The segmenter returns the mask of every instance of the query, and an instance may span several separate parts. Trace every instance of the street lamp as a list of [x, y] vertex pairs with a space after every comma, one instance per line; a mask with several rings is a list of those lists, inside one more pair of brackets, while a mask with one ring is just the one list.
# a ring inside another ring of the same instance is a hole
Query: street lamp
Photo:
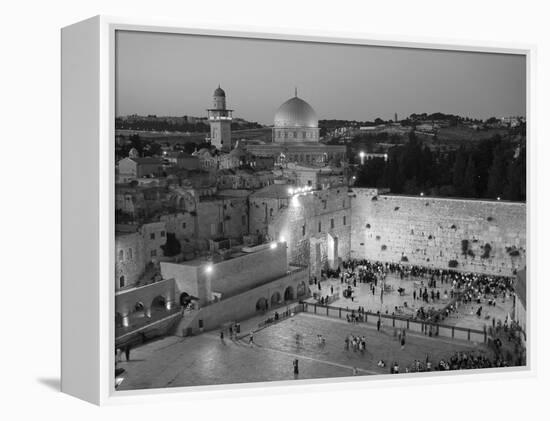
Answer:
[[213, 266], [212, 264], [208, 264], [205, 268], [205, 272], [208, 274], [211, 274], [213, 271]]

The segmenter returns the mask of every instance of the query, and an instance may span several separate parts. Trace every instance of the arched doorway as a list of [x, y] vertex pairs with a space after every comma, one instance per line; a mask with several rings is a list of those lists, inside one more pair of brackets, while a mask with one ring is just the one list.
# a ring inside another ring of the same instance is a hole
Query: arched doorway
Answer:
[[301, 282], [297, 287], [297, 296], [299, 297], [303, 297], [305, 294], [306, 296], [306, 286], [304, 282]]
[[259, 299], [256, 304], [256, 311], [266, 311], [268, 307], [268, 302], [266, 298], [263, 297]]
[[279, 304], [281, 301], [281, 294], [278, 292], [274, 292], [271, 297], [271, 306]]
[[285, 301], [289, 301], [294, 299], [294, 291], [292, 287], [290, 286], [286, 288], [284, 292], [284, 299]]
[[166, 308], [166, 298], [162, 296], [157, 296], [152, 300], [151, 305], [151, 310], [165, 310]]

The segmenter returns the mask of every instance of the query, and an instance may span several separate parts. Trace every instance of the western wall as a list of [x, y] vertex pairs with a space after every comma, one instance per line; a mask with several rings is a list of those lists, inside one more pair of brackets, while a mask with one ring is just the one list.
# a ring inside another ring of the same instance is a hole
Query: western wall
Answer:
[[351, 204], [352, 224], [350, 253], [352, 258], [376, 260], [387, 262], [405, 262], [424, 266], [501, 275], [513, 275], [516, 270], [521, 269], [526, 265], [526, 203], [480, 200], [469, 200], [412, 196], [402, 196], [381, 194], [375, 189], [353, 188]]

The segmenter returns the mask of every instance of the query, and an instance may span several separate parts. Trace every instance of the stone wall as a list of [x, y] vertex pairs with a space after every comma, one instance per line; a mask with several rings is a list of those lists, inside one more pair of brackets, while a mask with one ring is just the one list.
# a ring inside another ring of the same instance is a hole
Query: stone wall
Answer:
[[[341, 261], [350, 258], [351, 206], [346, 187], [338, 187], [325, 190], [313, 191], [293, 197], [287, 207], [281, 208], [274, 219], [269, 224], [268, 233], [271, 238], [287, 241], [288, 247], [288, 255], [289, 263], [303, 266], [310, 265], [312, 274], [318, 275], [326, 265], [335, 266]], [[332, 255], [329, 251], [329, 242], [337, 244]]]
[[[229, 321], [240, 321], [245, 320], [255, 315], [263, 314], [263, 311], [258, 311], [257, 306], [259, 301], [264, 299], [267, 304], [267, 310], [272, 310], [273, 307], [283, 304], [285, 292], [288, 288], [292, 295], [290, 299], [304, 298], [309, 295], [308, 282], [308, 270], [301, 270], [284, 276], [266, 284], [247, 290], [247, 291], [201, 308], [191, 327], [195, 332], [198, 328], [199, 319], [203, 321], [203, 326], [205, 330], [213, 329]], [[299, 290], [303, 295], [298, 295]]]
[[143, 305], [145, 313], [149, 315], [154, 300], [158, 297], [163, 297], [167, 309], [172, 308], [177, 302], [177, 296], [174, 279], [169, 279], [139, 287], [117, 292], [115, 296], [115, 309], [123, 318], [128, 316], [134, 309], [136, 304], [140, 303]]
[[221, 198], [207, 200], [199, 202], [197, 206], [197, 225], [196, 234], [199, 239], [209, 239], [221, 237], [241, 237], [248, 232], [248, 210], [247, 197], [241, 198]]
[[351, 257], [392, 262], [400, 262], [406, 260], [410, 263], [429, 267], [448, 268], [451, 261], [456, 261], [456, 269], [491, 274], [512, 275], [514, 271], [525, 266], [526, 258], [526, 205], [522, 203], [495, 201], [450, 199], [413, 196], [378, 195], [375, 189], [353, 189], [352, 212]]

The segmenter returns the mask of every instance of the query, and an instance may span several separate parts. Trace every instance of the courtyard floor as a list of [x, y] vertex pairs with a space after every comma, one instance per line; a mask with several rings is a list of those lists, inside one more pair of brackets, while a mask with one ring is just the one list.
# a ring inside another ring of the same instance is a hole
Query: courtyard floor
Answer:
[[[332, 285], [334, 293], [339, 292], [339, 298], [329, 305], [342, 308], [356, 309], [360, 306], [364, 307], [366, 311], [387, 313], [392, 314], [396, 306], [401, 307], [407, 302], [403, 315], [405, 316], [414, 314], [419, 307], [426, 307], [442, 308], [450, 301], [443, 298], [446, 290], [450, 291], [450, 284], [438, 283], [437, 288], [433, 289], [435, 294], [439, 289], [441, 299], [428, 304], [419, 299], [413, 300], [414, 281], [427, 283], [425, 279], [412, 277], [401, 279], [398, 275], [388, 274], [385, 284], [393, 286], [393, 291], [384, 293], [382, 301], [380, 295], [380, 282], [376, 288], [374, 296], [370, 288], [371, 284], [358, 282], [356, 287], [352, 287], [354, 291], [354, 300], [342, 297], [342, 290], [347, 287], [347, 283], [341, 284], [339, 279], [331, 279], [321, 282], [321, 292], [323, 296], [330, 295], [330, 289]], [[483, 330], [484, 324], [488, 327], [492, 325], [492, 317], [503, 322], [507, 315], [512, 315], [513, 303], [511, 296], [504, 301], [499, 297], [495, 306], [490, 306], [482, 302], [482, 315], [478, 318], [475, 313], [479, 305], [475, 303], [460, 306], [458, 310], [443, 322], [448, 325]], [[401, 287], [405, 289], [405, 293], [401, 296], [396, 290]], [[319, 292], [316, 285], [311, 285], [312, 292]], [[429, 295], [432, 289], [428, 288]]]
[[[448, 358], [457, 351], [477, 351], [489, 353], [485, 345], [472, 342], [440, 338], [433, 338], [408, 332], [405, 346], [402, 350], [391, 329], [378, 332], [374, 326], [366, 324], [357, 325], [316, 315], [300, 313], [292, 317], [279, 322], [254, 333], [254, 344], [248, 344], [248, 336], [239, 341], [221, 340], [218, 332], [211, 332], [192, 337], [169, 337], [132, 349], [130, 362], [121, 362], [118, 366], [125, 369], [124, 380], [118, 390], [223, 384], [282, 380], [325, 378], [351, 376], [355, 366], [358, 375], [388, 374], [391, 362], [398, 361], [402, 372], [416, 360], [425, 361], [427, 354], [434, 363], [443, 358]], [[344, 339], [350, 334], [366, 337], [367, 349], [364, 353], [345, 349]], [[295, 379], [292, 362], [296, 357], [299, 361], [299, 374]], [[257, 326], [258, 318], [242, 324], [244, 333], [248, 327]], [[319, 345], [317, 338], [318, 333], [326, 338], [325, 345]], [[388, 363], [385, 368], [378, 367], [377, 362], [381, 359]]]

